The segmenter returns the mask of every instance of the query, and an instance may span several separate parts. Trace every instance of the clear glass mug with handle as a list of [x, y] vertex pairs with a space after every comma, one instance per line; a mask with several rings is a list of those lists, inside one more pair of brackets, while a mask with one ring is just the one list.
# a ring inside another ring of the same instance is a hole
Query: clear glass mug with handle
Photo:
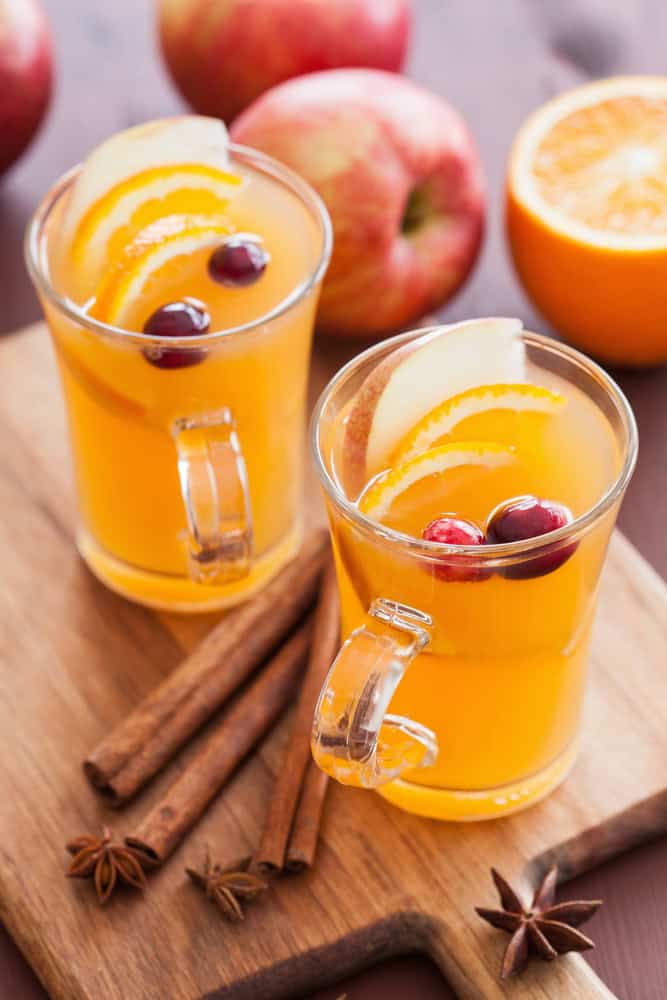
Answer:
[[318, 294], [331, 252], [331, 227], [326, 210], [315, 192], [294, 173], [260, 152], [231, 145], [230, 161], [275, 229], [287, 218], [304, 259], [298, 278], [281, 301], [241, 325], [186, 338], [156, 337], [107, 325], [92, 317], [89, 309], [70, 300], [59, 282], [58, 240], [64, 209], [79, 169], [60, 179], [35, 212], [26, 237], [27, 262], [51, 331], [67, 408], [80, 514], [76, 545], [94, 573], [112, 589], [147, 606], [193, 612], [234, 605], [262, 587], [298, 549], [301, 539], [304, 419], [311, 343]]
[[[546, 795], [563, 780], [574, 762], [587, 669], [588, 649], [600, 575], [618, 509], [636, 461], [638, 433], [626, 398], [602, 369], [574, 350], [533, 333], [523, 333], [528, 363], [536, 381], [556, 380], [595, 415], [615, 457], [613, 469], [589, 508], [550, 536], [505, 544], [448, 548], [407, 535], [367, 518], [345, 492], [338, 477], [342, 431], [352, 401], [365, 378], [395, 348], [425, 334], [421, 329], [375, 346], [343, 367], [324, 391], [312, 420], [311, 443], [328, 513], [340, 592], [344, 643], [330, 671], [318, 703], [312, 737], [313, 756], [321, 768], [341, 783], [378, 790], [383, 796], [411, 812], [443, 819], [466, 820], [496, 817], [526, 807]], [[463, 564], [485, 581], [479, 585], [442, 578], [443, 561], [455, 567]], [[592, 444], [583, 438], [575, 443], [581, 463], [564, 474], [584, 476]], [[529, 568], [544, 559], [563, 564], [557, 571], [536, 575]]]

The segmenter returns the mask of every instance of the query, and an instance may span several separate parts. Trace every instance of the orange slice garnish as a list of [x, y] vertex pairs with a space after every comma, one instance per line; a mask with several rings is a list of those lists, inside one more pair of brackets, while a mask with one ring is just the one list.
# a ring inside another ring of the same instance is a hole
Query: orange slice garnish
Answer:
[[380, 522], [398, 498], [413, 485], [427, 477], [442, 477], [453, 469], [468, 466], [478, 466], [494, 468], [510, 464], [515, 458], [512, 448], [491, 442], [466, 441], [446, 444], [428, 450], [395, 466], [375, 479], [359, 499], [359, 511]]
[[69, 265], [73, 297], [84, 303], [94, 292], [99, 280], [123, 247], [141, 230], [160, 217], [177, 214], [221, 214], [243, 184], [243, 179], [230, 169], [229, 140], [225, 124], [216, 119], [193, 115], [162, 119], [138, 125], [112, 136], [93, 150], [87, 158], [68, 195], [59, 227], [60, 252]]
[[233, 230], [225, 216], [173, 215], [158, 220], [139, 232], [123, 250], [101, 283], [90, 311], [92, 316], [106, 323], [131, 330], [135, 328], [138, 310], [145, 310], [146, 304], [156, 298], [168, 302], [170, 286], [175, 276], [181, 277], [185, 266], [198, 273], [204, 266], [197, 252], [216, 246]]
[[106, 263], [114, 261], [122, 250], [137, 234], [159, 218], [181, 214], [219, 215], [224, 213], [230, 199], [243, 183], [240, 177], [205, 165], [185, 164], [176, 166], [155, 167], [126, 179], [112, 188], [98, 201], [93, 204], [78, 226], [71, 247], [72, 266], [85, 271], [92, 282]]
[[508, 410], [519, 413], [556, 414], [565, 404], [565, 399], [561, 394], [545, 388], [526, 383], [480, 386], [467, 390], [444, 401], [423, 417], [405, 436], [399, 444], [392, 458], [392, 464], [403, 462], [428, 449], [444, 437], [455, 434], [457, 426], [466, 419], [485, 413], [501, 410]]

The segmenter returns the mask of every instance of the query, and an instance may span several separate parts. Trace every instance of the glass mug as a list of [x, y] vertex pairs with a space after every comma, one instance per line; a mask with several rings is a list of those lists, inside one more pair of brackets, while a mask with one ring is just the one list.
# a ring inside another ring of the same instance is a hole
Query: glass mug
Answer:
[[[332, 461], [343, 415], [363, 380], [395, 348], [429, 331], [419, 330], [379, 344], [348, 363], [326, 388], [313, 415], [311, 442], [327, 506], [340, 595], [344, 644], [332, 666], [319, 699], [313, 727], [312, 750], [319, 767], [343, 784], [376, 789], [387, 799], [411, 812], [440, 819], [471, 820], [496, 817], [524, 808], [546, 795], [563, 780], [575, 760], [591, 630], [600, 575], [616, 515], [636, 461], [637, 435], [633, 414], [622, 392], [601, 368], [573, 349], [532, 333], [523, 334], [528, 362], [534, 372], [550, 373], [592, 401], [607, 429], [617, 460], [615, 474], [591, 508], [552, 535], [548, 544], [538, 538], [507, 544], [459, 549], [455, 557], [486, 572], [483, 583], [452, 583], [433, 574], [435, 549], [442, 567], [442, 547], [398, 532], [365, 517], [341, 490]], [[520, 580], [522, 564], [576, 544], [576, 551], [558, 571]], [[585, 474], [586, 442], [582, 441], [580, 474]]]
[[[304, 412], [314, 318], [321, 282], [330, 258], [332, 236], [327, 211], [314, 191], [291, 171], [264, 155], [243, 147], [230, 146], [231, 161], [262, 187], [263, 200], [288, 205], [292, 226], [301, 225], [308, 258], [301, 280], [278, 305], [244, 325], [180, 340], [130, 332], [98, 322], [54, 287], [51, 272], [63, 201], [79, 173], [77, 167], [57, 183], [35, 213], [26, 236], [27, 263], [52, 334], [67, 408], [80, 514], [76, 545], [91, 569], [108, 587], [140, 603], [163, 609], [195, 611], [232, 606], [258, 590], [296, 553], [301, 541]], [[167, 369], [146, 363], [152, 352], [182, 348], [205, 362]]]

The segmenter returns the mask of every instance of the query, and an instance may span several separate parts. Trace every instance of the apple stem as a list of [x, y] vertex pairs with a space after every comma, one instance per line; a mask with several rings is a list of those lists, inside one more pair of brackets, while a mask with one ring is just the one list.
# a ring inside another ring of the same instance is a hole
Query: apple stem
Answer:
[[413, 189], [410, 193], [407, 200], [401, 224], [401, 230], [405, 235], [409, 235], [419, 229], [427, 220], [431, 213], [430, 208], [430, 203], [425, 185]]

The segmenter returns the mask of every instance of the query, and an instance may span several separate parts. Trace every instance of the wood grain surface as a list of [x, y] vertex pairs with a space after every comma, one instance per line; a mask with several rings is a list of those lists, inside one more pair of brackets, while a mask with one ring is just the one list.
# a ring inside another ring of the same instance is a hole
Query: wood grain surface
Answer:
[[[511, 994], [517, 1000], [536, 1000], [544, 995], [613, 998], [581, 956], [530, 971], [508, 989], [497, 978], [502, 939], [478, 920], [473, 907], [494, 900], [487, 866], [492, 862], [526, 890], [553, 860], [568, 879], [667, 827], [667, 730], [652, 706], [667, 701], [667, 673], [660, 668], [667, 637], [667, 587], [621, 535], [614, 537], [604, 578], [593, 652], [593, 677], [580, 760], [567, 783], [539, 807], [499, 823], [441, 824], [403, 814], [373, 794], [332, 787], [316, 869], [306, 876], [280, 880], [240, 927], [226, 926], [184, 880], [183, 865], [196, 865], [208, 845], [222, 861], [245, 854], [257, 843], [271, 778], [286, 738], [283, 723], [241, 770], [167, 866], [153, 877], [144, 901], [125, 893], [103, 910], [97, 907], [90, 886], [63, 880], [63, 843], [108, 821], [119, 835], [132, 831], [196, 747], [196, 740], [137, 801], [112, 817], [86, 786], [79, 766], [88, 749], [204, 635], [212, 619], [150, 613], [109, 593], [90, 576], [73, 549], [74, 508], [66, 455], [66, 434], [47, 331], [41, 324], [0, 343], [0, 366], [6, 381], [0, 408], [4, 461], [0, 469], [0, 504], [13, 515], [0, 523], [0, 552], [5, 580], [0, 601], [4, 669], [0, 677], [0, 914], [55, 1000], [96, 1000], [100, 997], [194, 999], [209, 994], [252, 1000], [279, 1000], [384, 955], [417, 949], [430, 955], [463, 1000], [491, 1000]], [[311, 397], [315, 395], [340, 361], [321, 348], [314, 357]], [[311, 522], [323, 517], [313, 483], [308, 490]]]
[[[623, 72], [667, 72], [667, 9], [661, 0], [502, 0], [415, 0], [416, 24], [409, 75], [449, 98], [466, 114], [481, 150], [489, 182], [491, 208], [486, 249], [473, 279], [444, 315], [449, 319], [489, 312], [517, 313], [533, 328], [544, 329], [515, 283], [504, 251], [499, 206], [503, 167], [511, 136], [527, 112], [550, 95], [592, 76]], [[20, 246], [27, 215], [54, 178], [109, 132], [180, 107], [163, 74], [152, 36], [152, 14], [150, 1], [115, 0], [114, 5], [100, 5], [88, 0], [44, 0], [56, 34], [59, 80], [50, 119], [35, 145], [0, 187], [0, 214], [3, 238], [0, 242], [1, 329], [8, 331], [37, 317], [38, 308], [23, 269]], [[607, 897], [609, 904], [596, 919], [595, 936], [600, 948], [589, 959], [622, 1000], [664, 1000], [667, 993], [667, 844], [663, 839], [576, 880], [569, 890]], [[664, 528], [667, 481], [667, 369], [641, 374], [617, 373], [636, 411], [641, 435], [641, 458], [620, 519], [624, 530], [659, 571], [667, 576], [667, 533]], [[418, 960], [405, 960], [345, 985], [350, 1000], [398, 997], [442, 997], [450, 995], [435, 972]], [[20, 1000], [44, 995], [6, 937], [0, 941], [0, 996]], [[64, 447], [56, 453], [66, 478], [67, 458]], [[35, 592], [42, 591], [44, 577], [35, 576]], [[141, 644], [141, 627], [133, 625], [137, 643]], [[122, 602], [118, 602], [118, 620], [124, 622]], [[174, 661], [179, 652], [166, 642]], [[336, 998], [343, 986], [325, 996]], [[332, 362], [339, 350], [330, 347]]]

